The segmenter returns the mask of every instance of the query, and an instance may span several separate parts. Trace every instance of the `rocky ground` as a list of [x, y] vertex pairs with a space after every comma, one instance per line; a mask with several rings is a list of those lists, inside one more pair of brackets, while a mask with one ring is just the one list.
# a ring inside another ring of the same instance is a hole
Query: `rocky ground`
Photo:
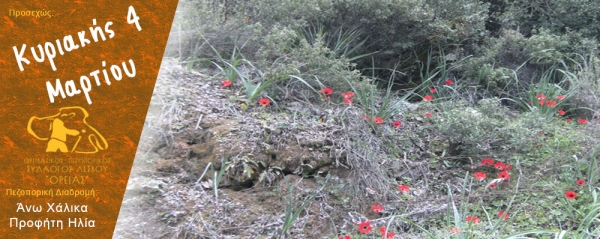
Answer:
[[[375, 229], [384, 225], [407, 238], [420, 238], [420, 231], [400, 220], [392, 220], [392, 216], [400, 216], [418, 223], [427, 221], [429, 226], [440, 222], [447, 209], [450, 191], [455, 202], [464, 201], [485, 203], [505, 200], [507, 191], [517, 190], [522, 176], [520, 165], [515, 165], [514, 180], [496, 190], [488, 190], [483, 184], [465, 194], [463, 189], [465, 174], [470, 172], [479, 159], [445, 156], [451, 146], [432, 132], [430, 138], [418, 138], [415, 133], [419, 127], [427, 127], [427, 119], [421, 117], [425, 111], [418, 106], [406, 103], [402, 114], [393, 118], [403, 122], [403, 127], [395, 128], [390, 124], [370, 127], [364, 119], [365, 113], [357, 107], [342, 103], [338, 104], [317, 98], [308, 99], [300, 93], [290, 93], [265, 108], [244, 101], [242, 86], [234, 83], [231, 88], [222, 88], [220, 74], [209, 71], [187, 71], [172, 59], [165, 59], [161, 67], [117, 225], [113, 238], [278, 238], [284, 227], [291, 238], [331, 238], [356, 232], [356, 224], [369, 220]], [[383, 213], [374, 213], [370, 205], [381, 203], [386, 208]], [[401, 184], [410, 184], [410, 193], [403, 193], [396, 187]], [[297, 215], [296, 220], [289, 220], [289, 215]]]
[[[282, 101], [267, 107], [252, 106], [244, 111], [244, 102], [238, 88], [222, 89], [220, 80], [211, 72], [187, 72], [172, 60], [166, 59], [161, 69], [115, 233], [115, 238], [271, 238], [278, 234], [285, 222], [285, 209], [298, 210], [305, 201], [307, 205], [300, 213], [290, 229], [290, 234], [307, 238], [316, 238], [354, 230], [354, 223], [369, 219], [385, 223], [385, 219], [370, 211], [371, 201], [391, 199], [409, 215], [437, 212], [445, 208], [445, 203], [425, 203], [418, 207], [410, 206], [426, 196], [425, 185], [414, 184], [414, 195], [403, 195], [394, 190], [395, 182], [403, 177], [428, 178], [428, 168], [417, 161], [407, 159], [406, 154], [398, 153], [398, 158], [390, 159], [379, 146], [382, 137], [395, 138], [417, 126], [408, 124], [401, 131], [388, 126], [384, 131], [372, 134], [364, 121], [361, 110], [344, 104], [318, 106], [292, 100]], [[226, 167], [216, 190], [212, 190], [221, 168]], [[410, 175], [417, 171], [424, 175]]]

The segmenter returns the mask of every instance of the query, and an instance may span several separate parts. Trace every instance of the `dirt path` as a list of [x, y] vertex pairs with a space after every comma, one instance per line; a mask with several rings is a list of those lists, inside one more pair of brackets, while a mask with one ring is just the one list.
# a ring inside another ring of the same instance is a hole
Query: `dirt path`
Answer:
[[[160, 188], [164, 183], [160, 177], [157, 177], [155, 163], [160, 160], [160, 156], [152, 150], [154, 147], [163, 140], [160, 132], [154, 126], [161, 114], [160, 103], [158, 97], [153, 97], [151, 101], [150, 108], [147, 115], [145, 125], [140, 140], [127, 187], [114, 233], [113, 238], [117, 239], [142, 238], [164, 238], [169, 234], [170, 230], [167, 224], [161, 221], [161, 211], [156, 209], [157, 198], [160, 198]], [[173, 64], [169, 64], [169, 60], [166, 60], [167, 64], [162, 65], [156, 85], [156, 87], [164, 87], [166, 76], [177, 66]]]

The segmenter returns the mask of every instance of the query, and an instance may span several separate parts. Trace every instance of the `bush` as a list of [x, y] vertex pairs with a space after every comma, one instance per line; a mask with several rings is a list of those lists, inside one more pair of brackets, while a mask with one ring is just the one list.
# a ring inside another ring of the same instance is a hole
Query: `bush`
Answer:
[[[366, 41], [368, 43], [356, 50], [355, 54], [359, 55], [376, 52], [372, 59], [364, 59], [357, 62], [359, 68], [368, 68], [374, 65], [382, 69], [393, 69], [398, 63], [402, 63], [399, 71], [416, 70], [414, 62], [426, 56], [431, 45], [437, 45], [446, 48], [451, 44], [460, 44], [461, 48], [471, 48], [471, 44], [478, 42], [487, 35], [484, 24], [487, 18], [487, 10], [488, 4], [473, 0], [449, 1], [437, 1], [421, 0], [399, 1], [376, 0], [372, 1], [352, 0], [331, 1], [327, 0], [284, 1], [266, 0], [249, 0], [245, 1], [233, 1], [229, 4], [216, 4], [211, 1], [194, 1], [195, 9], [189, 14], [202, 16], [193, 18], [190, 22], [201, 21], [202, 31], [215, 33], [212, 37], [218, 37], [221, 32], [213, 28], [226, 28], [231, 32], [225, 35], [239, 35], [232, 39], [222, 39], [218, 42], [245, 42], [255, 32], [247, 26], [260, 23], [261, 35], [273, 34], [284, 28], [297, 31], [306, 30], [310, 28], [322, 27], [324, 35], [333, 36], [346, 29], [354, 29], [355, 36], [349, 44], [354, 46]], [[327, 48], [334, 49], [336, 42], [324, 41]], [[386, 79], [389, 71], [385, 70], [377, 73], [382, 73]], [[212, 13], [206, 15], [204, 11], [213, 9]], [[230, 27], [225, 23], [225, 18], [229, 20]], [[243, 52], [248, 57], [251, 53]], [[224, 49], [231, 49], [230, 45]], [[215, 19], [221, 19], [215, 23]]]
[[311, 44], [308, 40], [294, 31], [286, 27], [280, 28], [276, 27], [273, 29], [280, 29], [268, 35], [265, 38], [263, 47], [259, 51], [260, 65], [265, 71], [265, 75], [269, 77], [273, 77], [281, 75], [295, 75], [301, 77], [315, 89], [320, 89], [323, 87], [328, 87], [339, 93], [351, 90], [347, 82], [356, 83], [361, 79], [360, 72], [354, 70], [354, 64], [350, 63], [349, 60], [343, 57], [339, 58], [330, 56], [335, 55], [332, 50], [326, 47], [321, 37], [317, 37]]
[[499, 18], [508, 21], [504, 24], [511, 25], [513, 29], [520, 29], [522, 33], [528, 36], [535, 35], [534, 30], [542, 28], [549, 29], [551, 33], [560, 35], [575, 32], [581, 33], [583, 37], [600, 40], [600, 22], [597, 20], [600, 15], [600, 2], [596, 1], [562, 0], [544, 1], [546, 0], [520, 0], [509, 3], [503, 6], [504, 14]]
[[[466, 106], [466, 104], [458, 102], [451, 107], [447, 105], [451, 102], [444, 102], [446, 110], [442, 111], [440, 117], [433, 117], [437, 132], [449, 142], [449, 152], [454, 155], [485, 155], [490, 153], [493, 149], [492, 143], [499, 138], [496, 135], [498, 129], [502, 127], [506, 120], [506, 115], [498, 114], [484, 114], [475, 108]], [[497, 100], [495, 110], [497, 112], [506, 111], [504, 107], [499, 105]], [[488, 99], [479, 103], [485, 102], [486, 108], [488, 105]]]
[[597, 41], [583, 38], [580, 34], [575, 32], [564, 34], [552, 34], [549, 29], [534, 30], [532, 36], [525, 41], [524, 46], [524, 51], [528, 53], [531, 60], [531, 64], [546, 66], [556, 65], [567, 61], [567, 58], [572, 54], [583, 54], [588, 53], [593, 50], [597, 49]]
[[574, 71], [576, 82], [573, 83], [580, 86], [573, 96], [573, 104], [583, 108], [591, 109], [593, 113], [588, 110], [584, 111], [582, 115], [589, 117], [593, 116], [591, 113], [595, 115], [600, 115], [600, 57], [593, 51], [585, 55], [577, 55], [573, 58], [577, 63], [578, 68]]
[[[483, 88], [489, 96], [508, 97], [523, 95], [530, 85], [537, 83], [548, 69], [558, 69], [569, 71], [578, 66], [581, 59], [574, 61], [570, 58], [583, 52], [594, 52], [596, 48], [595, 40], [583, 39], [578, 34], [564, 35], [558, 35], [544, 29], [534, 32], [535, 34], [528, 38], [514, 30], [507, 29], [497, 38], [490, 39], [473, 58], [467, 59], [464, 67], [466, 80]], [[554, 77], [548, 83], [557, 83], [563, 80], [563, 77]]]
[[448, 154], [453, 155], [487, 155], [530, 152], [539, 141], [537, 137], [538, 132], [547, 132], [551, 126], [548, 125], [549, 120], [534, 112], [526, 113], [522, 114], [519, 118], [514, 118], [507, 107], [502, 106], [498, 98], [489, 98], [478, 101], [478, 108], [467, 106], [465, 102], [461, 103], [456, 103], [451, 106], [447, 106], [452, 102], [443, 102], [445, 108], [440, 117], [430, 117], [434, 121], [436, 134], [448, 141]]

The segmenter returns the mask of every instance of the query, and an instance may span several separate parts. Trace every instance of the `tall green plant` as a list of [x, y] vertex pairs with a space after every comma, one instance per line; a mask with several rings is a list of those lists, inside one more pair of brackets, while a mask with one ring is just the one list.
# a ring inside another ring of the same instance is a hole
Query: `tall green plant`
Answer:
[[[265, 79], [265, 75], [261, 71], [257, 70], [255, 71], [257, 75], [257, 82], [254, 84], [254, 80], [250, 74], [244, 73], [239, 70], [233, 65], [228, 62], [222, 62], [227, 66], [238, 76], [244, 87], [246, 92], [247, 100], [250, 103], [254, 102], [260, 95], [262, 91], [269, 87], [273, 84], [280, 81], [290, 79], [289, 75], [280, 76], [276, 76], [269, 78]], [[244, 63], [248, 65], [252, 70], [257, 68], [250, 62], [244, 59]]]
[[[424, 85], [422, 84], [408, 91], [404, 92], [400, 98], [394, 100], [394, 99], [398, 92], [392, 92], [395, 80], [395, 74], [391, 74], [391, 75], [387, 82], [386, 92], [380, 105], [377, 103], [378, 93], [377, 84], [372, 80], [368, 80], [367, 83], [363, 82], [356, 85], [352, 84], [350, 81], [346, 80], [349, 85], [356, 94], [358, 101], [365, 111], [368, 117], [379, 117], [385, 120], [389, 119], [402, 112], [403, 108], [402, 105], [406, 102], [409, 97], [413, 96], [415, 91], [420, 89]], [[392, 69], [393, 73], [395, 73], [397, 69]]]
[[[295, 187], [288, 182], [287, 179], [284, 179], [288, 194], [287, 196], [284, 196], [282, 192], [280, 187], [277, 187], [277, 190], [281, 198], [284, 202], [284, 221], [282, 229], [280, 238], [284, 239], [289, 229], [293, 224], [293, 223], [299, 216], [302, 211], [313, 201], [317, 194], [316, 192], [308, 198], [301, 202], [295, 200], [293, 192]], [[318, 191], [322, 190], [324, 186], [318, 190]]]
[[[525, 99], [528, 100], [526, 107], [531, 111], [539, 112], [543, 116], [549, 117], [555, 114], [559, 109], [563, 108], [564, 103], [570, 98], [571, 98], [575, 90], [572, 86], [570, 90], [566, 87], [567, 82], [562, 75], [556, 75], [559, 74], [565, 74], [557, 71], [554, 67], [543, 72], [538, 83], [531, 85]], [[557, 77], [561, 79], [559, 83], [554, 84], [553, 81]]]
[[216, 52], [219, 58], [219, 60], [218, 61], [226, 65], [223, 67], [217, 63], [214, 62], [210, 62], [218, 68], [225, 77], [233, 83], [236, 79], [236, 72], [235, 70], [241, 65], [242, 61], [242, 60], [237, 57], [238, 48], [234, 47], [232, 51], [231, 58], [228, 62], [223, 59], [218, 53], [215, 48], [215, 54]]
[[[434, 67], [433, 59], [436, 58], [433, 54], [433, 49], [429, 49], [426, 63], [419, 62], [420, 68], [421, 85], [418, 92], [421, 96], [430, 95], [434, 96], [434, 107], [438, 108], [441, 112], [446, 112], [454, 105], [450, 103], [459, 101], [462, 93], [457, 81], [450, 84], [446, 83], [447, 80], [451, 80], [452, 73], [458, 69], [459, 63], [466, 60], [471, 57], [469, 56], [462, 58], [454, 64], [450, 65], [445, 58], [443, 49], [439, 49], [439, 55]], [[430, 91], [435, 88], [434, 92]]]
[[328, 57], [331, 59], [345, 57], [352, 61], [374, 54], [377, 52], [358, 55], [355, 54], [361, 50], [361, 49], [367, 41], [367, 38], [359, 42], [358, 40], [361, 34], [360, 30], [356, 28], [351, 28], [348, 30], [344, 30], [342, 26], [338, 28], [330, 35], [327, 34], [323, 25], [319, 25], [315, 27], [314, 26], [303, 29], [303, 34], [299, 34], [297, 35], [302, 36], [312, 45], [319, 41], [323, 41], [324, 43], [333, 53]]
[[[224, 60], [215, 48], [211, 44], [211, 48], [214, 50], [218, 57], [217, 62], [211, 62], [233, 83], [237, 78], [241, 81], [246, 93], [248, 103], [253, 103], [260, 96], [261, 92], [275, 83], [284, 80], [290, 79], [292, 77], [288, 75], [281, 76], [277, 76], [266, 78], [265, 74], [256, 67], [248, 60], [241, 55], [235, 54], [238, 52], [237, 47], [234, 47], [230, 60]], [[242, 71], [240, 70], [241, 66], [242, 67], [248, 70]], [[249, 72], [255, 73], [257, 75], [250, 74]]]

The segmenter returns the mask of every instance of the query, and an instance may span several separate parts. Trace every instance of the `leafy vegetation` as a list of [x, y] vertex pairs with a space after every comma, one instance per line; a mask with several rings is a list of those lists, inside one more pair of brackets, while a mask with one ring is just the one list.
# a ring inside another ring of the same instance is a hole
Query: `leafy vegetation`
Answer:
[[[401, 233], [419, 238], [528, 238], [591, 238], [600, 235], [600, 181], [598, 134], [600, 114], [600, 71], [597, 47], [600, 33], [600, 2], [568, 0], [551, 1], [533, 0], [524, 1], [478, 0], [439, 1], [423, 0], [391, 1], [384, 0], [226, 1], [190, 0], [184, 2], [185, 12], [177, 22], [183, 29], [195, 29], [181, 42], [185, 47], [174, 56], [190, 70], [216, 69], [215, 77], [232, 97], [243, 97], [242, 110], [272, 118], [271, 114], [293, 115], [293, 126], [303, 132], [295, 117], [327, 126], [342, 126], [339, 131], [326, 132], [338, 138], [327, 147], [347, 150], [336, 155], [336, 162], [354, 175], [353, 188], [319, 174], [312, 163], [302, 161], [299, 174], [325, 184], [311, 195], [298, 198], [291, 192], [293, 187], [286, 184], [289, 194], [278, 193], [284, 201], [284, 224], [275, 234], [283, 238], [290, 235], [291, 227], [315, 200], [330, 200], [338, 215], [359, 214], [352, 222], [330, 219], [332, 224], [343, 223], [319, 236], [331, 238], [370, 238]], [[226, 173], [252, 181], [255, 174], [271, 179], [295, 172], [239, 155]], [[443, 205], [426, 216], [408, 212], [418, 211], [417, 201]], [[286, 130], [282, 127], [268, 131], [265, 142], [276, 145], [277, 134], [270, 132]], [[319, 113], [312, 114], [297, 108], [288, 107], [292, 102]], [[214, 195], [224, 173], [224, 168], [215, 179]], [[258, 107], [258, 98], [273, 100]], [[372, 225], [384, 226], [379, 230], [372, 230]], [[326, 190], [328, 196], [315, 196]], [[292, 139], [300, 147], [305, 143]], [[277, 173], [268, 173], [276, 167]]]

